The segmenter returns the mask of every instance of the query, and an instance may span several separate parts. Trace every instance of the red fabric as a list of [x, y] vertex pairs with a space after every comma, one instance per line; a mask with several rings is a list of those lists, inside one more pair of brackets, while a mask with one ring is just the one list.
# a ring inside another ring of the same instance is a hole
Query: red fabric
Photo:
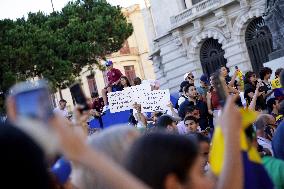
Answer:
[[220, 109], [221, 106], [219, 102], [218, 96], [216, 92], [216, 91], [213, 90], [211, 93], [211, 98], [212, 110]]
[[110, 85], [111, 85], [119, 80], [122, 75], [121, 71], [117, 69], [113, 68], [109, 71], [108, 70], [107, 76], [109, 84]]
[[93, 101], [92, 108], [93, 109], [94, 109], [99, 112], [102, 112], [103, 111], [104, 103], [102, 98], [98, 98], [100, 99], [97, 101]]

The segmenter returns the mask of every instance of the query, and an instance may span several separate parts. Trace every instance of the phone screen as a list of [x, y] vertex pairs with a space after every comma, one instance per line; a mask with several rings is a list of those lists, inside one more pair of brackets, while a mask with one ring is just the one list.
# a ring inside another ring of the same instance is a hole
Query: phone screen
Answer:
[[41, 120], [46, 121], [53, 115], [53, 110], [48, 91], [49, 90], [42, 88], [38, 89], [37, 89], [24, 92], [20, 93], [15, 96], [16, 107], [17, 113], [19, 116], [28, 117], [33, 119], [37, 119]]
[[72, 96], [75, 100], [75, 101], [78, 105], [82, 105], [83, 106], [82, 110], [88, 110], [89, 108], [89, 106], [88, 106], [86, 98], [81, 88], [80, 84], [77, 83], [75, 84], [70, 87], [70, 91]]

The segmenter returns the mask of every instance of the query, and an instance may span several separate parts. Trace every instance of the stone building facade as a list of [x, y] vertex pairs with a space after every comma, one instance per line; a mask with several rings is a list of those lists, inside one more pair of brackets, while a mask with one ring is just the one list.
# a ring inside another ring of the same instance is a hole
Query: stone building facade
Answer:
[[268, 61], [268, 55], [272, 50], [272, 45], [271, 34], [262, 17], [266, 9], [266, 0], [152, 0], [148, 9], [148, 13], [152, 19], [147, 22], [152, 22], [155, 32], [154, 38], [150, 39], [152, 47], [151, 59], [153, 60], [156, 77], [160, 80], [162, 88], [168, 88], [172, 91], [176, 91], [185, 73], [192, 71], [197, 79], [204, 73], [209, 75], [222, 65], [226, 65], [233, 73], [236, 65], [244, 72], [249, 70], [253, 70], [257, 73], [264, 63]]

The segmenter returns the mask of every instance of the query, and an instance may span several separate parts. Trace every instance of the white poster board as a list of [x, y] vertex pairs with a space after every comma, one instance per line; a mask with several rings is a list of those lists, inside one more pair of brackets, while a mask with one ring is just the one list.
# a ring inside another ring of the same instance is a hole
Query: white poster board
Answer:
[[132, 87], [129, 87], [122, 91], [108, 93], [108, 100], [111, 114], [112, 113], [114, 113], [133, 109], [134, 102], [135, 103], [141, 104], [142, 109], [142, 112], [146, 112], [163, 111], [167, 110], [167, 104], [169, 103], [170, 99], [170, 95], [169, 90], [157, 90], [151, 91], [151, 89], [150, 85], [142, 85], [144, 84]]
[[142, 112], [148, 112], [161, 111], [165, 111], [168, 109], [167, 105], [169, 104], [170, 100], [170, 94], [168, 89], [166, 90], [157, 90], [151, 91], [147, 93], [144, 93], [144, 95], [140, 102], [142, 108]]
[[111, 114], [112, 113], [114, 113], [128, 110], [132, 109], [132, 107], [134, 103], [133, 98], [131, 98], [131, 93], [126, 91], [117, 91], [119, 92], [114, 92], [108, 93], [108, 100]]

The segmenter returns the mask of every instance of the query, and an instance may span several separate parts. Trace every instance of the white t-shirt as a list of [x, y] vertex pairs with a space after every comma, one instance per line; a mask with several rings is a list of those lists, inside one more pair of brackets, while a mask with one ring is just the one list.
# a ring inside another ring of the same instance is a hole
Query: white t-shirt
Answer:
[[62, 110], [58, 107], [54, 109], [53, 112], [58, 115], [62, 116], [66, 118], [68, 117], [68, 111], [65, 109]]
[[262, 146], [262, 147], [268, 149], [271, 153], [273, 157], [273, 152], [272, 148], [271, 141], [269, 141], [269, 140], [262, 137], [257, 137], [257, 140], [258, 144]]

